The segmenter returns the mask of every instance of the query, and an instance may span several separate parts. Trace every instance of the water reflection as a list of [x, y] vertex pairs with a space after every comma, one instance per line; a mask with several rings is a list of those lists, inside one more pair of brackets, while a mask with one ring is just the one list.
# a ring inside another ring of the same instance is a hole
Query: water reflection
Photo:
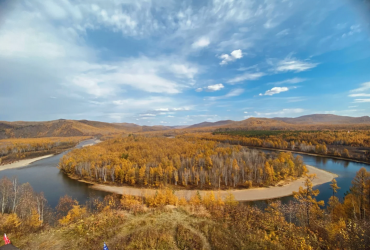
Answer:
[[[343, 200], [346, 192], [348, 192], [350, 188], [352, 179], [355, 177], [356, 173], [360, 168], [365, 167], [370, 172], [370, 165], [364, 163], [360, 163], [326, 157], [315, 156], [311, 155], [307, 155], [294, 153], [294, 156], [301, 155], [305, 164], [314, 166], [321, 169], [337, 174], [338, 176], [336, 179], [337, 183], [340, 188], [337, 193], [337, 197], [341, 200]], [[326, 206], [328, 201], [332, 194], [330, 187], [330, 183], [326, 183], [315, 187], [315, 189], [319, 189], [321, 193], [317, 196], [317, 200], [324, 200]], [[252, 204], [257, 205], [263, 207], [267, 204], [266, 201], [257, 201], [253, 202], [245, 202], [245, 204]], [[287, 203], [294, 198], [291, 196], [280, 198], [283, 203]], [[263, 150], [264, 152], [269, 153], [272, 151], [270, 150]]]
[[[67, 194], [77, 200], [82, 204], [86, 202], [90, 196], [94, 195], [98, 197], [104, 197], [107, 193], [90, 189], [88, 184], [76, 181], [69, 178], [57, 169], [60, 158], [66, 153], [63, 153], [58, 155], [35, 162], [23, 168], [5, 170], [0, 172], [0, 178], [6, 176], [10, 178], [16, 175], [20, 184], [23, 183], [29, 182], [36, 192], [43, 192], [51, 207], [55, 207], [59, 200], [59, 198]], [[78, 147], [82, 147], [83, 145], [93, 143], [92, 139], [79, 143]]]

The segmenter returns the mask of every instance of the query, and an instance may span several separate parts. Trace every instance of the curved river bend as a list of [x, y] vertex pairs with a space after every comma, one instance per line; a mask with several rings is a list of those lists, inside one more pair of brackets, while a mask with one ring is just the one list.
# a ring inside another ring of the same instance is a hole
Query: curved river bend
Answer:
[[[84, 183], [71, 179], [65, 175], [56, 167], [60, 159], [66, 152], [34, 162], [25, 167], [16, 169], [11, 169], [0, 171], [0, 178], [6, 176], [10, 178], [17, 175], [19, 183], [29, 182], [36, 192], [44, 192], [45, 197], [51, 207], [55, 207], [61, 197], [67, 194], [78, 200], [82, 204], [92, 195], [103, 197], [108, 193], [89, 188], [90, 184]], [[337, 195], [341, 200], [344, 196], [344, 193], [349, 190], [352, 180], [360, 168], [364, 167], [370, 172], [370, 166], [366, 164], [352, 162], [344, 160], [338, 160], [325, 157], [306, 155], [295, 153], [293, 155], [301, 155], [306, 165], [307, 164], [339, 175], [336, 179], [340, 188]], [[317, 199], [327, 202], [332, 193], [330, 189], [329, 182], [315, 187], [319, 189], [320, 193]], [[96, 140], [92, 139], [80, 143], [75, 147], [80, 148], [85, 145], [90, 144], [94, 144]], [[279, 198], [284, 202], [289, 201], [291, 197]], [[261, 150], [268, 153], [271, 150]]]
[[[19, 183], [24, 183], [29, 182], [36, 192], [44, 192], [45, 197], [48, 201], [49, 205], [54, 208], [58, 204], [59, 198], [67, 194], [68, 195], [78, 200], [80, 204], [84, 204], [87, 199], [92, 195], [103, 197], [108, 193], [95, 190], [89, 188], [89, 184], [84, 183], [71, 179], [61, 172], [57, 167], [62, 156], [71, 150], [66, 151], [66, 152], [34, 162], [22, 168], [11, 169], [0, 171], [0, 178], [6, 176], [10, 178], [14, 176], [18, 178]], [[76, 147], [77, 149], [89, 144], [95, 144], [95, 140], [93, 139], [81, 142]]]

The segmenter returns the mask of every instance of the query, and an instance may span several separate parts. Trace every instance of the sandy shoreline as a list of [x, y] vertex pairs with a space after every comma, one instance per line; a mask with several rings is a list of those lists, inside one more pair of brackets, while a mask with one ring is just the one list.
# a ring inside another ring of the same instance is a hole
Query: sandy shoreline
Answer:
[[[1, 165], [0, 166], [0, 171], [6, 170], [7, 169], [11, 169], [24, 167], [36, 161], [38, 161], [55, 155], [53, 154], [48, 154], [50, 155], [46, 155], [34, 158], [22, 160], [17, 161], [9, 164]], [[103, 141], [96, 139], [93, 143], [85, 145], [82, 147], [94, 145]]]
[[[236, 200], [241, 201], [249, 201], [264, 200], [278, 198], [292, 195], [292, 191], [298, 191], [300, 186], [303, 186], [304, 178], [299, 179], [291, 182], [283, 186], [279, 186], [264, 188], [255, 188], [242, 190], [220, 191], [221, 196], [225, 196], [230, 192], [234, 195]], [[125, 186], [111, 186], [99, 184], [94, 184], [90, 188], [107, 192], [119, 194], [129, 194], [137, 196], [142, 196], [145, 194], [153, 194], [157, 191], [154, 189], [144, 189]], [[337, 175], [317, 168], [312, 166], [306, 165], [307, 169], [309, 170], [309, 174], [316, 174], [317, 176], [313, 181], [314, 186], [329, 182], [333, 179], [337, 177]], [[179, 190], [174, 193], [179, 197], [184, 197], [188, 199], [198, 191], [196, 190]], [[201, 195], [208, 191], [203, 191], [199, 190]]]
[[35, 158], [22, 160], [8, 164], [7, 164], [0, 166], [0, 171], [6, 170], [7, 169], [11, 169], [23, 167], [28, 165], [36, 161], [38, 161], [55, 155], [51, 154], [49, 155], [48, 155], [37, 157]]
[[96, 139], [93, 143], [87, 144], [82, 146], [82, 147], [86, 147], [95, 145], [103, 141], [99, 140], [101, 139]]

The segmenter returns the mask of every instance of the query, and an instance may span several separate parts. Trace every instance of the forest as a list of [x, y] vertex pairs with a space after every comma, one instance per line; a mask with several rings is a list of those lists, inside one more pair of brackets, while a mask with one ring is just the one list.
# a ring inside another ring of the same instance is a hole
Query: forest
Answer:
[[4, 139], [0, 140], [0, 164], [6, 164], [16, 160], [35, 157], [48, 154], [52, 154], [59, 153], [69, 148], [76, 146], [79, 142], [87, 139], [92, 137], [84, 136], [78, 136], [76, 137], [59, 137], [37, 138], [18, 138]]
[[282, 180], [295, 179], [302, 176], [307, 171], [300, 157], [293, 157], [291, 153], [267, 154], [257, 150], [250, 150], [244, 147], [225, 144], [209, 140], [198, 139], [180, 138], [148, 137], [132, 135], [132, 136], [112, 138], [93, 146], [79, 149], [75, 149], [63, 156], [58, 166], [64, 173], [77, 178], [97, 182], [154, 187], [172, 186], [185, 188], [216, 189], [259, 187], [273, 185]]
[[128, 194], [107, 196], [103, 199], [92, 197], [84, 204], [80, 204], [70, 196], [62, 197], [55, 209], [49, 208], [43, 196], [34, 192], [29, 184], [18, 185], [16, 178], [11, 180], [4, 178], [0, 180], [1, 215], [0, 226], [1, 232], [6, 232], [13, 244], [22, 249], [96, 249], [101, 247], [105, 241], [110, 249], [246, 249], [368, 249], [370, 242], [370, 173], [361, 167], [353, 180], [350, 190], [343, 199], [335, 195], [339, 188], [334, 178], [331, 184], [332, 195], [325, 209], [323, 201], [316, 200], [319, 191], [312, 188], [313, 175], [305, 175], [305, 184], [294, 195], [294, 200], [284, 204], [279, 201], [270, 201], [264, 206], [255, 206], [237, 203], [231, 194], [222, 199], [216, 191], [209, 191], [202, 196], [198, 193], [188, 199], [177, 197], [175, 191], [167, 188], [159, 189], [155, 194], [142, 197], [136, 197]]
[[370, 130], [348, 131], [233, 131], [218, 130], [212, 133], [191, 133], [180, 135], [186, 138], [211, 140], [236, 145], [284, 149], [296, 151], [341, 157], [353, 159], [368, 162], [370, 161]]

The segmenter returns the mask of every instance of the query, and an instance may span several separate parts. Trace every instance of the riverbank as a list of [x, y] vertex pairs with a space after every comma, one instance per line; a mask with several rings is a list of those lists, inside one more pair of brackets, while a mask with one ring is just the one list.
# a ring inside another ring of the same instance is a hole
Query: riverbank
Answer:
[[49, 157], [54, 156], [54, 154], [48, 154], [50, 155], [46, 155], [30, 159], [27, 159], [14, 162], [9, 164], [1, 165], [0, 167], [0, 171], [2, 171], [8, 169], [12, 169], [17, 168], [24, 167], [32, 163]]
[[[304, 178], [301, 178], [281, 186], [274, 186], [266, 188], [255, 188], [242, 190], [214, 191], [216, 192], [220, 192], [221, 196], [224, 197], [228, 194], [232, 193], [237, 201], [250, 201], [265, 200], [270, 199], [279, 198], [292, 195], [292, 191], [298, 191], [300, 186], [304, 186]], [[138, 188], [126, 186], [113, 186], [98, 184], [93, 184], [90, 188], [101, 191], [119, 194], [128, 194], [136, 196], [143, 196], [147, 194], [153, 194], [157, 191], [154, 189], [148, 189]], [[317, 176], [313, 181], [313, 187], [324, 183], [330, 182], [332, 179], [337, 177], [337, 175], [317, 168], [312, 166], [307, 166], [309, 174], [316, 174]], [[184, 197], [188, 199], [199, 191], [201, 195], [209, 191], [197, 190], [180, 190], [175, 192], [176, 195], [181, 198]]]
[[[55, 151], [55, 153], [44, 155], [37, 157], [30, 158], [16, 161], [2, 165], [0, 165], [0, 171], [6, 170], [8, 169], [12, 169], [24, 167], [32, 163], [49, 157], [63, 153], [63, 152], [71, 149], [76, 148], [77, 145], [75, 145], [75, 146], [63, 149], [60, 151]], [[101, 140], [97, 139], [95, 139], [92, 143], [84, 145], [82, 145], [82, 147], [94, 145], [101, 142]]]
[[370, 163], [365, 161], [361, 161], [357, 159], [352, 158], [348, 158], [331, 155], [320, 154], [314, 153], [309, 153], [301, 151], [285, 149], [273, 148], [262, 147], [256, 146], [244, 146], [250, 148], [269, 150], [274, 151], [282, 151], [295, 153], [300, 154], [308, 155], [313, 156], [317, 156], [322, 157], [348, 161], [370, 165]]

